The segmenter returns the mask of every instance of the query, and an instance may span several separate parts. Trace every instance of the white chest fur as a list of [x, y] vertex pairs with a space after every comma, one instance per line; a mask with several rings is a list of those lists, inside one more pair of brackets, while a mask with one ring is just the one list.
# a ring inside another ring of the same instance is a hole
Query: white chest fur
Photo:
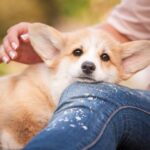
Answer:
[[58, 104], [60, 97], [63, 92], [67, 86], [69, 86], [72, 82], [73, 84], [73, 81], [66, 72], [62, 71], [61, 69], [55, 73], [52, 72], [51, 69], [50, 69], [43, 64], [44, 65], [39, 66], [40, 73], [42, 82], [46, 88], [53, 100], [56, 105]]

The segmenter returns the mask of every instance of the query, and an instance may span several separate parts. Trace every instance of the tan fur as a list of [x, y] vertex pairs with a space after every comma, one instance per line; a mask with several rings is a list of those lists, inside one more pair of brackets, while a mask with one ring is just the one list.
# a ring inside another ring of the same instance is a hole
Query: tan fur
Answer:
[[[96, 70], [93, 74], [92, 78], [96, 81], [103, 81], [116, 83], [125, 78], [129, 77], [129, 73], [124, 71], [123, 64], [124, 55], [130, 55], [128, 54], [123, 54], [123, 50], [122, 45], [116, 41], [111, 37], [105, 33], [88, 28], [83, 30], [77, 31], [70, 33], [61, 33], [51, 27], [45, 25], [39, 24], [33, 24], [30, 28], [29, 32], [31, 42], [37, 53], [38, 53], [45, 63], [46, 64], [41, 64], [33, 65], [28, 68], [20, 74], [9, 76], [4, 77], [0, 78], [0, 138], [1, 144], [3, 149], [16, 149], [21, 148], [38, 132], [47, 125], [48, 120], [50, 119], [56, 107], [59, 100], [61, 94], [66, 87], [72, 83], [79, 80], [78, 76], [79, 77], [84, 75], [81, 69], [81, 63], [87, 60], [93, 61], [96, 65]], [[110, 61], [104, 62], [100, 59], [100, 55], [105, 52], [108, 53], [111, 59]], [[72, 52], [77, 48], [81, 48], [83, 51], [83, 56], [79, 57], [74, 56]], [[140, 63], [140, 70], [150, 64], [150, 59], [147, 58], [148, 61], [143, 63], [142, 68]], [[150, 47], [150, 43], [148, 41], [148, 48]], [[83, 80], [83, 82], [87, 80]]]
[[24, 73], [10, 77], [6, 77], [2, 80], [1, 78], [1, 82], [0, 87], [2, 93], [0, 93], [1, 96], [0, 101], [0, 132], [4, 133], [3, 132], [3, 130], [9, 132], [18, 143], [20, 145], [24, 145], [40, 130], [44, 127], [46, 126], [48, 120], [52, 114], [55, 108], [55, 104], [52, 100], [51, 95], [49, 95], [49, 89], [44, 85], [45, 83], [41, 81], [37, 82], [42, 76], [40, 72], [40, 68], [44, 65], [35, 65], [37, 66], [32, 66], [27, 69]]

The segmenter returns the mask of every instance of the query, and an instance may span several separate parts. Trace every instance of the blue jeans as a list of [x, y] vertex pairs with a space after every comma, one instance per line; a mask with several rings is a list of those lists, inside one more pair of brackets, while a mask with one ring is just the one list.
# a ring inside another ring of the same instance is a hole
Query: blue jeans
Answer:
[[58, 107], [54, 114], [53, 118], [49, 122], [48, 126], [44, 129], [28, 143], [24, 150], [150, 150], [150, 92], [148, 91], [135, 90], [124, 87], [118, 85], [107, 83], [97, 83], [93, 84], [87, 83], [75, 83], [66, 89], [62, 96]]

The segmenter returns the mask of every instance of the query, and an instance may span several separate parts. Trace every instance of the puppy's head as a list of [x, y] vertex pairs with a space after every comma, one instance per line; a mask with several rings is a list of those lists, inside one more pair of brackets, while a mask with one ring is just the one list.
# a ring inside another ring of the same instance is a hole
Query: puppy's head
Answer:
[[121, 44], [116, 41], [106, 33], [99, 31], [95, 29], [88, 28], [81, 30], [68, 33], [62, 33], [53, 28], [42, 24], [36, 23], [29, 26], [29, 32], [31, 43], [35, 50], [47, 65], [61, 76], [68, 77], [74, 80], [84, 81], [89, 82], [96, 82], [100, 81], [113, 82], [113, 83], [118, 82], [121, 80], [124, 80], [130, 77], [138, 71], [143, 69], [150, 64], [150, 41], [138, 41], [130, 42], [123, 44]]

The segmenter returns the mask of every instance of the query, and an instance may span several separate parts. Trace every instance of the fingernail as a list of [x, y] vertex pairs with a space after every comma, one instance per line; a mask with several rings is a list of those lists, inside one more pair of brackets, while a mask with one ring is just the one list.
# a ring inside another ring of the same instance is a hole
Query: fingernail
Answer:
[[9, 54], [9, 55], [13, 60], [17, 55], [18, 54], [14, 51], [10, 51]]
[[14, 50], [16, 50], [18, 46], [17, 45], [15, 42], [12, 42], [11, 44]]
[[25, 40], [29, 39], [29, 35], [28, 34], [25, 34], [21, 35], [21, 37], [24, 41]]
[[2, 60], [6, 65], [9, 61], [9, 58], [7, 56], [3, 56], [2, 59]]

